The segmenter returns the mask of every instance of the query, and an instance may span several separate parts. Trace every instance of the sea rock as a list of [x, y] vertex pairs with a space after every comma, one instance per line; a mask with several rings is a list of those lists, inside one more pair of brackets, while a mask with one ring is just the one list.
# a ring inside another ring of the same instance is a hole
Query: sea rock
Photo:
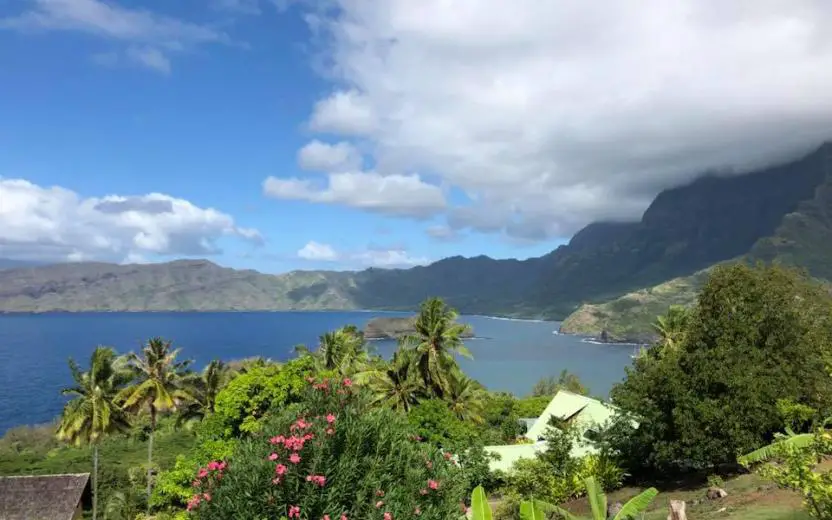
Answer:
[[711, 487], [707, 490], [706, 497], [710, 500], [714, 500], [723, 498], [729, 495], [724, 489], [717, 487]]
[[[416, 316], [408, 317], [379, 317], [371, 319], [364, 328], [364, 337], [369, 340], [390, 339], [398, 339], [404, 336], [416, 333], [415, 324]], [[475, 337], [470, 325], [462, 335], [463, 338], [470, 338]]]

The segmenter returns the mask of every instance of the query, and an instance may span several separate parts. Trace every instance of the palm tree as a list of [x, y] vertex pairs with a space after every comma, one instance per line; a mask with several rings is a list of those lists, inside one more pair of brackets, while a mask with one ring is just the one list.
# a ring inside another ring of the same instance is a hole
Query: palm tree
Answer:
[[127, 430], [129, 425], [125, 415], [114, 399], [119, 387], [127, 381], [126, 375], [115, 367], [116, 354], [113, 349], [106, 347], [97, 347], [93, 352], [90, 359], [89, 371], [83, 372], [71, 357], [68, 362], [75, 385], [61, 391], [63, 395], [72, 395], [76, 397], [65, 405], [57, 433], [58, 438], [76, 445], [87, 444], [92, 445], [93, 451], [93, 520], [97, 518], [99, 442], [108, 434]]
[[181, 409], [177, 424], [190, 423], [200, 420], [214, 412], [215, 404], [217, 395], [229, 380], [232, 374], [228, 366], [220, 360], [214, 359], [205, 367], [201, 373], [187, 382], [192, 391], [193, 400], [186, 403]]
[[457, 369], [449, 373], [448, 378], [448, 386], [445, 398], [448, 402], [451, 410], [460, 420], [473, 422], [478, 424], [483, 422], [482, 414], [485, 406], [486, 393], [482, 385], [473, 379], [465, 375], [462, 371]]
[[364, 385], [370, 390], [374, 404], [386, 406], [392, 409], [406, 412], [417, 403], [422, 387], [416, 376], [415, 351], [400, 348], [394, 354], [390, 362], [382, 362], [377, 368], [364, 371], [356, 374], [356, 383]]
[[418, 369], [425, 388], [435, 396], [442, 398], [448, 390], [448, 374], [457, 367], [454, 354], [460, 354], [469, 358], [473, 357], [462, 342], [462, 336], [469, 328], [456, 322], [458, 315], [456, 311], [450, 308], [439, 298], [432, 298], [423, 302], [415, 322], [415, 334], [404, 338], [402, 344], [406, 348], [413, 348], [416, 352]]
[[365, 346], [365, 341], [362, 333], [355, 326], [349, 325], [327, 333], [320, 336], [318, 349], [313, 352], [303, 345], [295, 346], [295, 352], [301, 356], [308, 356], [312, 357], [318, 370], [335, 371], [343, 377], [350, 376], [365, 368], [369, 359], [369, 354]]
[[680, 305], [671, 305], [667, 310], [666, 314], [658, 316], [653, 326], [654, 331], [659, 334], [659, 346], [664, 350], [672, 350], [677, 348], [684, 339], [689, 318], [689, 313], [687, 309]]
[[150, 417], [150, 430], [148, 448], [147, 490], [148, 508], [152, 489], [152, 464], [153, 438], [156, 427], [158, 414], [175, 411], [184, 404], [195, 400], [187, 384], [189, 379], [187, 370], [190, 360], [180, 362], [175, 361], [180, 349], [171, 349], [171, 342], [157, 337], [152, 339], [143, 347], [140, 355], [130, 352], [125, 359], [125, 368], [132, 374], [132, 383], [121, 391], [117, 397], [124, 409], [136, 413], [147, 409]]

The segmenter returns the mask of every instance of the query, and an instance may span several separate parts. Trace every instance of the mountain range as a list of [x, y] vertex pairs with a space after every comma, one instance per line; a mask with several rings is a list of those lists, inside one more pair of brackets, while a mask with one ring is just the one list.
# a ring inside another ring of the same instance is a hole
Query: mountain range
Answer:
[[278, 276], [221, 267], [206, 260], [179, 260], [162, 264], [124, 265], [85, 262], [23, 267], [0, 263], [0, 312], [103, 311], [350, 309], [412, 310], [426, 297], [439, 296], [464, 313], [564, 320], [563, 331], [591, 334], [607, 331], [615, 339], [633, 338], [646, 331], [648, 322], [671, 303], [690, 303], [712, 265], [738, 259], [776, 261], [802, 266], [819, 279], [832, 280], [832, 144], [828, 143], [801, 158], [739, 175], [706, 175], [688, 184], [661, 192], [636, 223], [601, 222], [590, 224], [573, 236], [570, 242], [543, 256], [525, 260], [453, 257], [410, 269], [369, 269], [355, 272], [297, 271]]

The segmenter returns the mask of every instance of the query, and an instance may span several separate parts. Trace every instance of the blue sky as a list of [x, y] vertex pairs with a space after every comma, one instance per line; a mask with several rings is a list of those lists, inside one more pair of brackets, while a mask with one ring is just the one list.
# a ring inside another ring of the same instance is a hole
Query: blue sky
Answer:
[[[743, 3], [734, 20], [717, 24], [706, 16], [682, 16], [672, 9], [594, 11], [578, 2], [488, 1], [489, 9], [437, 1], [299, 0], [0, 0], [0, 256], [44, 260], [157, 261], [186, 256], [208, 257], [224, 265], [277, 272], [295, 269], [409, 266], [459, 254], [523, 258], [547, 253], [592, 220], [636, 220], [659, 190], [685, 182], [707, 168], [763, 162], [823, 139], [829, 133], [830, 79], [830, 51], [798, 48], [788, 42], [830, 38], [816, 31], [815, 21], [829, 18], [829, 11], [795, 11], [806, 27], [780, 26], [773, 14]], [[758, 51], [742, 43], [761, 35], [734, 31], [757, 21], [771, 43]], [[777, 62], [796, 69], [779, 76], [803, 79], [799, 85], [760, 76]], [[801, 130], [788, 137], [760, 122], [786, 121]], [[709, 64], [692, 73], [679, 56]], [[660, 4], [691, 8], [697, 3], [679, 0]], [[691, 37], [681, 42], [673, 39], [683, 28]]]

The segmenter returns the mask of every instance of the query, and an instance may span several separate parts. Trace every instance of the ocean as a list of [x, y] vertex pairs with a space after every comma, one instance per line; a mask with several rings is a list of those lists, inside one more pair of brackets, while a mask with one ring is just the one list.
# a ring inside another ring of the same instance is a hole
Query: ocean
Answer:
[[[47, 423], [60, 414], [64, 401], [59, 391], [72, 382], [66, 360], [71, 356], [86, 369], [91, 351], [98, 345], [112, 346], [120, 353], [136, 350], [150, 337], [161, 336], [182, 349], [181, 357], [193, 359], [198, 369], [215, 357], [227, 361], [256, 355], [282, 361], [293, 356], [293, 347], [301, 343], [314, 348], [320, 334], [350, 323], [362, 328], [372, 317], [406, 315], [401, 313], [346, 312], [140, 313], [76, 313], [35, 315], [23, 314], [0, 315], [0, 434], [17, 425]], [[594, 395], [604, 395], [624, 376], [624, 367], [631, 363], [632, 346], [591, 344], [575, 336], [556, 335], [559, 323], [500, 319], [478, 316], [462, 316], [461, 321], [472, 325], [477, 338], [465, 341], [475, 360], [460, 359], [460, 364], [466, 373], [491, 389], [526, 395], [541, 377], [559, 374], [563, 368], [577, 374]], [[394, 341], [373, 341], [377, 351], [387, 357], [397, 348]]]

